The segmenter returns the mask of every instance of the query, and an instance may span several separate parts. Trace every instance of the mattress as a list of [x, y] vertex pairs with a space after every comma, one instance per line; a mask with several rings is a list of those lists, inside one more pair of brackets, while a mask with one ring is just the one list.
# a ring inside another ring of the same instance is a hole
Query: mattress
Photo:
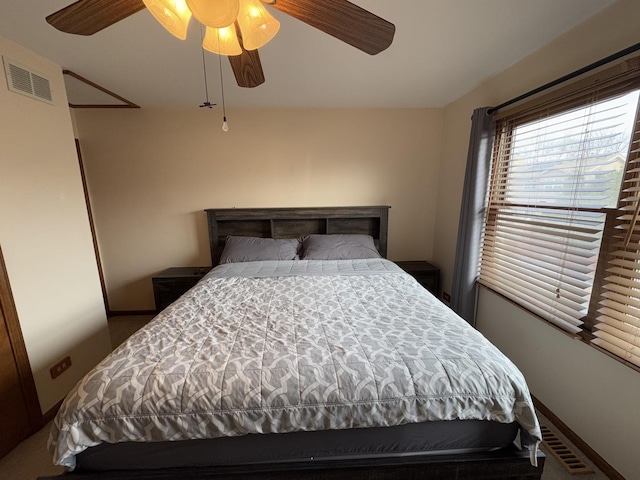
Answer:
[[273, 465], [279, 463], [291, 464], [312, 462], [319, 466], [326, 462], [351, 459], [397, 458], [417, 455], [446, 454], [463, 454], [496, 450], [513, 444], [519, 429], [517, 424], [475, 420], [452, 420], [404, 424], [396, 426], [355, 429], [310, 431], [281, 434], [250, 434], [241, 436], [171, 442], [142, 442], [104, 443], [87, 449], [76, 456], [76, 471], [88, 472], [93, 471], [163, 469], [169, 468]]
[[66, 398], [53, 424], [49, 444], [56, 463], [74, 469], [77, 454], [97, 445], [136, 442], [154, 443], [285, 434], [373, 429], [443, 421], [483, 421], [517, 425], [523, 444], [535, 453], [541, 434], [524, 376], [499, 350], [393, 263], [383, 259], [251, 262], [217, 266], [195, 286], [86, 375]]

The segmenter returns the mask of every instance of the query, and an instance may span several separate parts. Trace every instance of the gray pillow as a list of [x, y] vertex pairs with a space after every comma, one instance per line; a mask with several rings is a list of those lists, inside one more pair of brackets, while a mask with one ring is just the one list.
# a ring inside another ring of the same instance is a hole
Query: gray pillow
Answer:
[[275, 260], [293, 260], [299, 258], [298, 253], [300, 246], [300, 239], [279, 239], [252, 237], [234, 236], [229, 236], [226, 240], [225, 246], [221, 255], [219, 264], [241, 262]]
[[302, 243], [302, 247], [303, 251], [302, 256], [302, 260], [338, 260], [351, 259], [374, 258], [382, 258], [375, 246], [373, 236], [356, 234], [351, 235], [347, 234], [331, 234], [329, 235], [310, 235], [303, 238]]

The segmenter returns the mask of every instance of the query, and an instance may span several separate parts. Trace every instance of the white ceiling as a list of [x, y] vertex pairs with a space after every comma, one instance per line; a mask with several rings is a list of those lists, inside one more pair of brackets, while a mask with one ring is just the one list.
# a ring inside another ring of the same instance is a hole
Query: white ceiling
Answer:
[[[352, 0], [358, 5], [395, 24], [397, 33], [390, 48], [375, 56], [370, 56], [282, 13], [271, 9], [281, 23], [280, 33], [260, 51], [266, 82], [253, 90], [237, 87], [227, 59], [222, 60], [226, 107], [441, 107], [463, 95], [487, 79], [532, 53], [609, 5], [616, 0]], [[70, 4], [74, 0], [0, 0], [0, 36], [10, 39], [141, 106], [190, 107], [199, 105], [205, 98], [199, 25], [193, 20], [186, 41], [180, 41], [165, 31], [147, 11], [142, 11], [92, 36], [86, 37], [62, 33], [45, 23], [46, 16]], [[210, 101], [220, 103], [220, 74], [218, 57], [207, 52], [206, 57]]]

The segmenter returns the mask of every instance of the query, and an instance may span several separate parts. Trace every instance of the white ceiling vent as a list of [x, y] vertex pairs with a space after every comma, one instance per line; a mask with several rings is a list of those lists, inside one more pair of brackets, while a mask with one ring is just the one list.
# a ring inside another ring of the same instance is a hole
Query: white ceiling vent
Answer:
[[49, 79], [44, 76], [29, 69], [23, 65], [3, 57], [5, 72], [8, 88], [11, 91], [25, 95], [37, 100], [43, 101], [53, 105], [54, 103]]

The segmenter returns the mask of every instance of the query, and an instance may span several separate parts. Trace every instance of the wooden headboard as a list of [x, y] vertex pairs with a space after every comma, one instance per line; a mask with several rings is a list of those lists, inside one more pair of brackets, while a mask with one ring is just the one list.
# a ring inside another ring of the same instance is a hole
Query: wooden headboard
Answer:
[[213, 267], [218, 264], [227, 236], [231, 235], [270, 238], [293, 238], [311, 234], [367, 234], [372, 236], [381, 255], [387, 258], [388, 213], [390, 206], [365, 206], [361, 207], [326, 207], [304, 208], [252, 208], [206, 209], [208, 223], [210, 247]]

